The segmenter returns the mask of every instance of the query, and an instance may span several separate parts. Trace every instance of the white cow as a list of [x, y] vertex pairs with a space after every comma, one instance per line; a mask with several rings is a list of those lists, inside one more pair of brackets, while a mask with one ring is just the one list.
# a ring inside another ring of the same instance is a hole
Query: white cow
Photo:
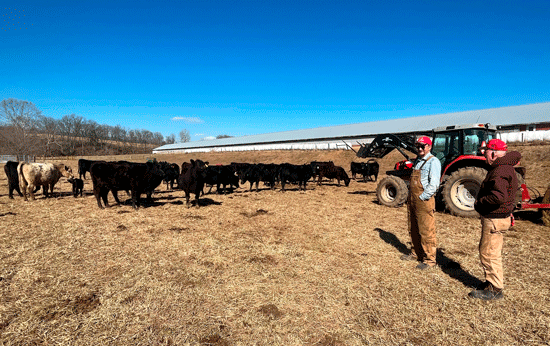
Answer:
[[40, 163], [36, 163], [20, 162], [17, 169], [19, 180], [20, 189], [24, 196], [24, 198], [27, 202], [27, 195], [30, 195], [32, 201], [35, 199], [34, 195], [35, 187], [43, 186], [44, 195], [47, 199], [49, 190], [49, 195], [53, 195], [54, 186], [62, 176], [69, 178], [73, 177], [72, 169], [64, 164]]

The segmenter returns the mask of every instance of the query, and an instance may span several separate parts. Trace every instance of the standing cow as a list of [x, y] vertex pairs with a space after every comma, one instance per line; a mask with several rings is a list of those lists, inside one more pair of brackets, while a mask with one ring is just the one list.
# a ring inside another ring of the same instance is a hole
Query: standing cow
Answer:
[[93, 184], [93, 191], [97, 201], [99, 208], [103, 209], [101, 202], [102, 199], [105, 207], [109, 207], [107, 196], [110, 190], [112, 192], [116, 202], [120, 204], [117, 195], [117, 191], [122, 190], [131, 191], [131, 200], [133, 209], [138, 209], [140, 204], [140, 198], [141, 194], [146, 193], [149, 200], [154, 189], [160, 185], [164, 176], [164, 172], [159, 167], [158, 163], [135, 163], [118, 161], [120, 162], [97, 162], [92, 165], [90, 171]]
[[26, 202], [28, 200], [27, 195], [30, 195], [32, 201], [36, 198], [34, 197], [35, 187], [42, 186], [44, 194], [46, 198], [53, 194], [54, 185], [57, 183], [62, 176], [69, 178], [73, 177], [72, 169], [64, 164], [40, 163], [36, 163], [20, 162], [17, 168], [19, 179], [20, 188]]
[[13, 199], [13, 191], [15, 190], [19, 195], [19, 196], [23, 197], [23, 195], [19, 187], [19, 181], [18, 176], [17, 169], [19, 162], [12, 161], [8, 161], [5, 165], [4, 168], [8, 181], [8, 194], [10, 199]]
[[190, 205], [190, 195], [191, 193], [195, 194], [195, 198], [196, 206], [199, 207], [199, 197], [203, 190], [206, 176], [205, 172], [208, 162], [204, 162], [200, 160], [190, 160], [190, 164], [185, 162], [182, 165], [182, 172], [178, 179], [178, 188], [179, 188], [185, 191], [186, 204], [189, 209]]

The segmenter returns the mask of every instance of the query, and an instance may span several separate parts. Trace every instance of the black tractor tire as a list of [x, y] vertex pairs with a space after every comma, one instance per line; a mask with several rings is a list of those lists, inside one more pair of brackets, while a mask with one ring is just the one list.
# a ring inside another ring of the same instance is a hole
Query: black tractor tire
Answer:
[[382, 205], [390, 207], [399, 207], [405, 203], [407, 199], [409, 191], [408, 187], [405, 181], [399, 177], [393, 176], [387, 176], [378, 183], [376, 191], [378, 201]]
[[[541, 217], [542, 221], [545, 226], [550, 227], [550, 209], [540, 209], [541, 211], [542, 216]], [[544, 204], [550, 204], [550, 185], [549, 185], [543, 197], [542, 202]]]
[[465, 167], [454, 172], [446, 179], [442, 190], [443, 200], [447, 209], [452, 215], [470, 218], [476, 218], [480, 216], [474, 209], [474, 205], [476, 197], [481, 185], [487, 174], [487, 170], [477, 167]]

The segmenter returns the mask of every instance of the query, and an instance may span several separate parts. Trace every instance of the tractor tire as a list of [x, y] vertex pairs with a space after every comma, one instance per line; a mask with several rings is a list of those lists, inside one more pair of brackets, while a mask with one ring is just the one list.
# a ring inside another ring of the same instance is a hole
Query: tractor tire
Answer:
[[382, 205], [390, 207], [399, 207], [405, 203], [407, 199], [409, 191], [406, 182], [402, 179], [398, 177], [394, 176], [387, 176], [380, 181], [377, 186], [376, 192], [378, 201]]
[[465, 167], [454, 172], [446, 179], [442, 190], [443, 200], [447, 209], [453, 215], [462, 217], [475, 218], [479, 217], [479, 215], [474, 209], [474, 205], [476, 197], [481, 185], [487, 174], [487, 170], [477, 167]]
[[[540, 209], [541, 211], [542, 217], [541, 217], [543, 224], [549, 227], [550, 227], [550, 209]], [[543, 204], [550, 204], [550, 185], [549, 185], [546, 191], [542, 201]]]

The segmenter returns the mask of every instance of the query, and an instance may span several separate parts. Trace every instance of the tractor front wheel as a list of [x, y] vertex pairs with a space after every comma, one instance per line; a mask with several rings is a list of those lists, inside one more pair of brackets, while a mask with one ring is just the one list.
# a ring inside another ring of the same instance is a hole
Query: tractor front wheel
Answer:
[[381, 180], [377, 186], [376, 192], [379, 203], [385, 206], [392, 207], [398, 207], [402, 205], [406, 202], [408, 195], [408, 189], [407, 185], [404, 180], [398, 177], [394, 176], [387, 176]]
[[474, 218], [480, 216], [474, 209], [474, 205], [477, 194], [487, 173], [485, 169], [477, 167], [465, 167], [453, 172], [450, 177], [446, 179], [443, 188], [443, 200], [447, 209], [449, 210], [451, 214], [458, 216]]

